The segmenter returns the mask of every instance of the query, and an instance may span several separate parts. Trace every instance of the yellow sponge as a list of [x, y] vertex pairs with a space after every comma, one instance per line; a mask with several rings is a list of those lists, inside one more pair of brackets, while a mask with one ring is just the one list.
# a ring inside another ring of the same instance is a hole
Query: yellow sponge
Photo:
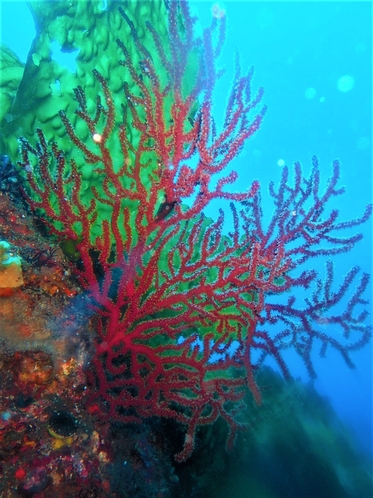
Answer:
[[12, 253], [11, 247], [9, 243], [5, 241], [0, 241], [0, 288], [15, 288], [21, 286], [23, 283], [23, 279], [21, 263], [21, 259], [17, 256]]

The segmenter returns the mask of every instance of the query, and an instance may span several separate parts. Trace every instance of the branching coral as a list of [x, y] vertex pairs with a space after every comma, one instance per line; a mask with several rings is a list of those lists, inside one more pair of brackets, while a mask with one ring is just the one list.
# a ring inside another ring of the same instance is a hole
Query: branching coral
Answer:
[[[357, 311], [369, 277], [363, 275], [340, 320], [331, 309], [345, 297], [358, 273], [353, 268], [337, 291], [332, 291], [333, 265], [328, 263], [325, 283], [311, 270], [295, 271], [313, 256], [330, 256], [351, 249], [361, 236], [339, 237], [335, 233], [366, 221], [372, 211], [370, 206], [359, 220], [339, 223], [337, 210], [327, 214], [327, 203], [342, 192], [337, 187], [339, 165], [335, 161], [333, 174], [324, 193], [320, 191], [318, 162], [314, 158], [312, 176], [305, 178], [298, 163], [294, 169], [294, 183], [289, 180], [286, 167], [279, 188], [270, 187], [276, 210], [267, 229], [263, 228], [259, 184], [255, 181], [246, 192], [232, 193], [228, 188], [237, 178], [237, 173], [221, 174], [259, 127], [267, 108], [261, 107], [262, 89], [254, 97], [251, 92], [252, 70], [242, 77], [237, 61], [235, 81], [228, 100], [223, 129], [218, 133], [211, 113], [215, 84], [222, 74], [214, 64], [223, 46], [225, 18], [215, 19], [199, 38], [194, 33], [195, 20], [184, 0], [168, 5], [168, 38], [165, 43], [151, 23], [145, 23], [154, 43], [154, 54], [143, 45], [129, 16], [121, 9], [121, 14], [129, 28], [136, 51], [136, 58], [119, 39], [118, 44], [124, 56], [121, 66], [134, 84], [131, 88], [125, 83], [121, 109], [115, 105], [107, 81], [97, 69], [93, 70], [98, 95], [94, 112], [82, 86], [75, 89], [78, 125], [73, 125], [65, 110], [59, 113], [75, 152], [70, 161], [56, 143], [48, 143], [43, 131], [37, 130], [38, 142], [35, 146], [21, 138], [21, 166], [27, 181], [24, 192], [32, 208], [39, 212], [53, 233], [61, 239], [74, 239], [80, 256], [79, 277], [90, 296], [97, 333], [96, 348], [90, 371], [92, 402], [113, 418], [131, 422], [154, 416], [173, 418], [187, 426], [184, 447], [176, 457], [181, 462], [191, 455], [196, 428], [222, 417], [229, 424], [228, 448], [232, 445], [237, 431], [246, 425], [237, 417], [248, 387], [258, 403], [262, 397], [255, 381], [255, 373], [268, 355], [276, 360], [285, 376], [290, 376], [282, 351], [291, 347], [302, 357], [310, 373], [314, 375], [311, 353], [316, 342], [325, 354], [328, 345], [337, 349], [351, 366], [350, 352], [368, 343], [370, 328], [362, 323], [366, 313]], [[222, 233], [225, 214], [222, 210], [216, 221], [207, 220], [202, 211], [212, 199], [228, 199], [234, 228], [228, 236]], [[295, 297], [276, 302], [272, 297], [300, 287], [308, 290], [312, 285], [316, 288], [303, 307], [297, 307]], [[346, 343], [320, 332], [318, 326], [322, 316], [343, 327]], [[82, 154], [87, 168], [100, 179], [101, 187], [91, 186], [91, 198], [82, 195], [86, 187], [79, 166]], [[191, 82], [187, 66], [192, 58], [197, 69]], [[117, 127], [118, 116], [124, 121]]]

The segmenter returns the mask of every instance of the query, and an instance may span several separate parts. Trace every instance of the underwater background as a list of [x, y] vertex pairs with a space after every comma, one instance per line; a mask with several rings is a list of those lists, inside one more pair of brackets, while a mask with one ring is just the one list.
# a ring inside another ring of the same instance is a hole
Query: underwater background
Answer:
[[[233, 163], [233, 168], [240, 173], [237, 190], [243, 189], [257, 178], [263, 187], [273, 181], [277, 184], [280, 180], [282, 166], [300, 161], [306, 174], [311, 170], [311, 156], [318, 155], [321, 167], [322, 181], [326, 182], [331, 173], [331, 163], [335, 158], [341, 161], [341, 184], [346, 187], [346, 194], [331, 206], [340, 210], [342, 220], [359, 217], [372, 199], [372, 8], [371, 2], [240, 2], [229, 1], [219, 4], [221, 9], [225, 9], [228, 20], [226, 43], [218, 65], [226, 67], [226, 75], [219, 84], [214, 103], [214, 114], [223, 113], [233, 74], [234, 52], [239, 51], [242, 68], [255, 67], [254, 87], [264, 86], [264, 102], [269, 108], [259, 132], [249, 140], [241, 154]], [[353, 358], [356, 368], [351, 370], [336, 352], [329, 348], [326, 359], [319, 358], [315, 349], [313, 359], [318, 378], [312, 383], [318, 393], [328, 398], [340, 419], [356, 436], [360, 450], [371, 458], [373, 454], [372, 403], [372, 343], [355, 353]], [[13, 2], [1, 1], [1, 42], [8, 44], [24, 63], [35, 32], [31, 16], [25, 1]], [[352, 267], [359, 265], [363, 271], [372, 274], [372, 229], [371, 220], [357, 229], [365, 236], [350, 253], [333, 256], [339, 275], [343, 276]], [[286, 358], [292, 375], [306, 383], [310, 382], [304, 367], [294, 354]], [[190, 2], [204, 26], [211, 20], [212, 2]], [[204, 212], [215, 219], [222, 201], [212, 203]], [[74, 54], [60, 54], [56, 47], [55, 57], [66, 56], [65, 63], [74, 71]], [[273, 208], [269, 198], [263, 197], [263, 213], [269, 217]], [[372, 286], [370, 282], [366, 295], [372, 308]], [[313, 265], [322, 272], [325, 264], [320, 258]]]

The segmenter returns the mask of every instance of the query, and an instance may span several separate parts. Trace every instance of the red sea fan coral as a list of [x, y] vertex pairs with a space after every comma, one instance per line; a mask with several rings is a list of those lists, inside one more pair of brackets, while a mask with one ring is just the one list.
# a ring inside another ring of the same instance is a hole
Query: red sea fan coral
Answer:
[[[92, 185], [90, 202], [83, 200], [83, 186], [77, 160], [68, 160], [56, 144], [48, 144], [42, 131], [37, 131], [39, 142], [35, 147], [21, 138], [22, 167], [28, 182], [24, 192], [32, 208], [41, 212], [45, 222], [58, 237], [75, 240], [81, 261], [78, 275], [90, 296], [97, 336], [90, 372], [92, 398], [110, 418], [134, 422], [150, 416], [173, 418], [187, 427], [183, 450], [175, 456], [181, 462], [191, 455], [196, 428], [222, 417], [229, 424], [228, 448], [232, 445], [237, 431], [246, 427], [237, 417], [248, 387], [258, 403], [262, 397], [255, 381], [255, 372], [269, 355], [275, 359], [286, 377], [290, 376], [282, 351], [292, 348], [302, 357], [310, 374], [314, 375], [311, 353], [316, 344], [324, 355], [328, 347], [335, 347], [350, 366], [350, 353], [368, 342], [371, 330], [364, 324], [365, 314], [358, 311], [369, 277], [363, 274], [354, 292], [350, 290], [359, 270], [353, 268], [337, 290], [333, 290], [333, 263], [328, 261], [325, 281], [312, 270], [297, 271], [310, 257], [329, 256], [351, 249], [361, 236], [338, 237], [338, 232], [365, 222], [372, 211], [370, 206], [359, 220], [339, 223], [337, 211], [326, 212], [329, 200], [343, 192], [337, 188], [339, 165], [335, 161], [333, 174], [324, 193], [320, 191], [318, 161], [313, 158], [313, 170], [309, 178], [304, 178], [299, 163], [294, 168], [294, 181], [290, 181], [286, 167], [279, 187], [269, 188], [276, 208], [268, 228], [263, 228], [259, 184], [255, 181], [245, 193], [231, 193], [226, 188], [238, 178], [234, 172], [222, 178], [221, 173], [237, 155], [248, 138], [260, 127], [266, 108], [260, 106], [263, 91], [251, 96], [252, 69], [243, 77], [237, 61], [235, 80], [228, 100], [223, 129], [218, 134], [212, 115], [212, 102], [215, 85], [221, 74], [215, 63], [224, 42], [224, 17], [213, 22], [200, 39], [194, 35], [194, 23], [186, 2], [169, 3], [169, 40], [165, 47], [154, 28], [147, 22], [155, 47], [155, 57], [146, 50], [125, 11], [120, 12], [130, 28], [138, 52], [135, 62], [122, 42], [118, 41], [125, 59], [121, 63], [133, 85], [124, 84], [123, 109], [115, 109], [107, 83], [97, 70], [93, 72], [99, 88], [95, 111], [92, 117], [83, 88], [78, 88], [75, 93], [79, 108], [76, 113], [93, 138], [83, 141], [65, 113], [60, 112], [66, 131], [77, 150], [102, 178], [101, 190]], [[205, 217], [202, 210], [213, 198], [228, 199], [233, 226], [231, 234], [223, 235], [224, 212], [214, 222]], [[294, 296], [278, 302], [272, 297], [298, 288], [315, 289], [303, 305], [298, 305]], [[323, 317], [342, 328], [344, 339], [320, 332], [318, 325]], [[350, 292], [345, 314], [335, 316], [332, 309]], [[113, 140], [120, 142], [121, 157], [112, 157], [111, 146]], [[190, 60], [196, 71], [192, 83], [188, 77]], [[124, 117], [123, 125], [116, 129], [116, 117], [121, 111]], [[181, 204], [188, 197], [189, 206]]]

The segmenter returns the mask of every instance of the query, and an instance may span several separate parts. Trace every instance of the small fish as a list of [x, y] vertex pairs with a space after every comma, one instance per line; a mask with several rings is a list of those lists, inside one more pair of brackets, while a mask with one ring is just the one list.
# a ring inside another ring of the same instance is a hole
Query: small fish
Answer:
[[154, 220], [155, 222], [159, 222], [166, 218], [172, 211], [177, 203], [176, 201], [167, 202], [167, 198], [165, 201], [161, 203], [158, 210]]

